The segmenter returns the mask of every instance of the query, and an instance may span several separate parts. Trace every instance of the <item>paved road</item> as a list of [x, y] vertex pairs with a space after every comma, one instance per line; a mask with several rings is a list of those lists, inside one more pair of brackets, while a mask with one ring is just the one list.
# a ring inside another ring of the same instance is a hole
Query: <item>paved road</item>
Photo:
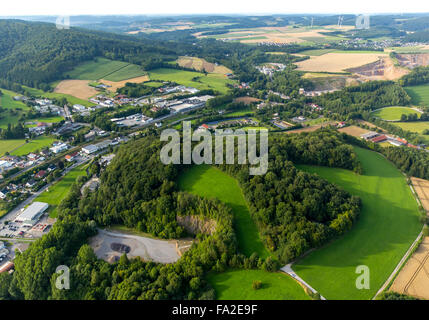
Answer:
[[[281, 270], [289, 275], [294, 279], [299, 282], [310, 290], [314, 293], [319, 293], [301, 278], [293, 271], [291, 266], [292, 264], [290, 263], [280, 269]], [[327, 299], [320, 295], [321, 300], [325, 300]]]

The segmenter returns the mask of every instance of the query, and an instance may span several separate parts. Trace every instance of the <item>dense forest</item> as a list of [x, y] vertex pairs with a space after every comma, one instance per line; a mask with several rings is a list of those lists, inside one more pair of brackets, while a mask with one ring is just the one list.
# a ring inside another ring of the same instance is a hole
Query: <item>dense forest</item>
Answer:
[[48, 83], [60, 78], [62, 74], [81, 62], [93, 59], [98, 56], [103, 56], [107, 58], [126, 61], [146, 67], [154, 61], [177, 58], [175, 51], [157, 41], [148, 41], [134, 39], [126, 36], [72, 28], [70, 29], [58, 30], [54, 24], [27, 22], [16, 20], [0, 20], [0, 77], [4, 81], [22, 84], [43, 89], [49, 89]]

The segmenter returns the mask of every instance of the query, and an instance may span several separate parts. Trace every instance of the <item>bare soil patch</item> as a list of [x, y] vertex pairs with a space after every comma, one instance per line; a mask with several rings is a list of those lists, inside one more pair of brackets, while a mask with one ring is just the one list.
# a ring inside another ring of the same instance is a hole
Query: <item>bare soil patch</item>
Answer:
[[112, 92], [116, 92], [117, 89], [124, 87], [127, 82], [132, 83], [140, 83], [144, 82], [149, 81], [149, 77], [145, 75], [145, 76], [138, 77], [125, 80], [121, 81], [110, 81], [102, 79], [98, 82], [111, 86], [108, 90]]
[[353, 126], [350, 126], [338, 129], [339, 132], [342, 132], [355, 137], [360, 138], [361, 135], [369, 132], [368, 130], [355, 126], [351, 125]]
[[398, 61], [401, 66], [406, 67], [412, 69], [419, 66], [428, 66], [429, 64], [429, 54], [427, 53], [424, 53], [420, 54], [397, 54], [396, 57]]
[[396, 80], [409, 73], [409, 70], [396, 66], [390, 57], [382, 57], [377, 61], [355, 68], [350, 68], [346, 71], [348, 71], [358, 75], [361, 79], [368, 80]]
[[239, 103], [243, 103], [247, 105], [251, 104], [252, 103], [259, 102], [262, 100], [257, 98], [252, 97], [244, 96], [246, 97], [241, 97], [234, 99], [234, 102]]
[[58, 84], [54, 90], [54, 92], [59, 93], [71, 95], [77, 98], [81, 99], [86, 100], [98, 93], [97, 90], [89, 85], [89, 80], [63, 80]]
[[325, 123], [317, 125], [306, 127], [298, 129], [293, 130], [285, 131], [286, 134], [290, 134], [306, 132], [312, 132], [317, 130], [323, 127], [326, 127], [335, 123], [336, 122], [325, 122]]
[[91, 238], [89, 244], [93, 249], [97, 257], [111, 263], [117, 261], [122, 254], [126, 253], [129, 258], [139, 257], [146, 261], [152, 261], [160, 263], [174, 263], [180, 258], [181, 254], [178, 249], [179, 247], [179, 242], [175, 240], [162, 240], [116, 232], [103, 230], [100, 229], [97, 235]]

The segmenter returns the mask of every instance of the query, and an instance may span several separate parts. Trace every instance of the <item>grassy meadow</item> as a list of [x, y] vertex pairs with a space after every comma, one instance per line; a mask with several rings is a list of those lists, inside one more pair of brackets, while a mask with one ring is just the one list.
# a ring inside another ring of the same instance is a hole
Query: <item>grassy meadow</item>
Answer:
[[235, 81], [228, 79], [225, 75], [221, 74], [210, 73], [205, 75], [204, 73], [188, 71], [173, 69], [163, 68], [152, 70], [148, 72], [150, 80], [171, 81], [179, 84], [196, 88], [201, 90], [208, 89], [212, 89], [225, 94], [228, 90], [225, 84], [233, 84]]
[[[302, 170], [316, 174], [344, 189], [352, 194], [360, 197], [362, 201], [362, 208], [360, 216], [353, 228], [342, 237], [320, 249], [314, 251], [292, 266], [296, 273], [328, 299], [371, 299], [387, 279], [419, 233], [422, 226], [419, 220], [420, 215], [417, 203], [413, 196], [404, 176], [395, 166], [379, 154], [364, 149], [356, 148], [355, 150], [362, 164], [364, 172], [361, 176], [347, 170], [333, 168], [310, 166], [298, 166]], [[370, 270], [370, 289], [358, 290], [355, 285], [358, 276], [355, 272], [358, 265], [367, 265]]]
[[411, 98], [412, 100], [411, 102], [416, 105], [427, 106], [429, 106], [429, 84], [425, 84], [427, 85], [422, 85], [407, 87], [405, 87], [405, 89], [408, 94]]
[[[310, 297], [306, 294], [304, 290], [297, 282], [287, 275], [279, 272], [275, 273], [271, 273], [260, 270], [230, 270], [222, 273], [209, 273], [207, 277], [208, 282], [212, 285], [216, 292], [218, 300], [310, 300]], [[252, 288], [253, 281], [261, 281], [262, 284], [260, 289], [256, 290]]]
[[415, 114], [420, 115], [420, 113], [413, 109], [406, 107], [388, 107], [384, 108], [378, 109], [372, 112], [372, 116], [378, 117], [384, 120], [388, 120], [392, 121], [399, 120], [401, 119], [401, 115], [404, 114], [408, 115], [411, 114]]
[[82, 163], [82, 165], [75, 167], [57, 182], [42, 193], [33, 201], [45, 202], [49, 204], [49, 215], [52, 219], [57, 217], [57, 208], [58, 206], [68, 193], [72, 184], [74, 183], [79, 176], [86, 176], [86, 165]]
[[263, 244], [261, 240], [256, 226], [250, 215], [249, 210], [239, 184], [234, 178], [214, 167], [206, 165], [194, 165], [179, 178], [179, 185], [180, 189], [206, 198], [215, 198], [230, 206], [234, 214], [234, 226], [239, 244], [239, 248], [242, 253], [249, 256], [256, 251], [261, 258], [267, 258], [270, 254]]
[[17, 148], [12, 152], [10, 152], [11, 155], [20, 156], [26, 155], [32, 152], [39, 151], [47, 147], [50, 147], [55, 140], [56, 142], [56, 139], [49, 137], [43, 136], [39, 136], [39, 137], [24, 144]]

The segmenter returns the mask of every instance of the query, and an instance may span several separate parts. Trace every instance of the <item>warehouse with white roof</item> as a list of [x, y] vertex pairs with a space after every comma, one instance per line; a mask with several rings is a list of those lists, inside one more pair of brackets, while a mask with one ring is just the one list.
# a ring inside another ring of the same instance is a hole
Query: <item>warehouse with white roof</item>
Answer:
[[17, 222], [21, 222], [25, 226], [34, 226], [38, 221], [42, 215], [47, 209], [49, 206], [49, 204], [42, 202], [34, 202], [21, 213], [15, 220]]

